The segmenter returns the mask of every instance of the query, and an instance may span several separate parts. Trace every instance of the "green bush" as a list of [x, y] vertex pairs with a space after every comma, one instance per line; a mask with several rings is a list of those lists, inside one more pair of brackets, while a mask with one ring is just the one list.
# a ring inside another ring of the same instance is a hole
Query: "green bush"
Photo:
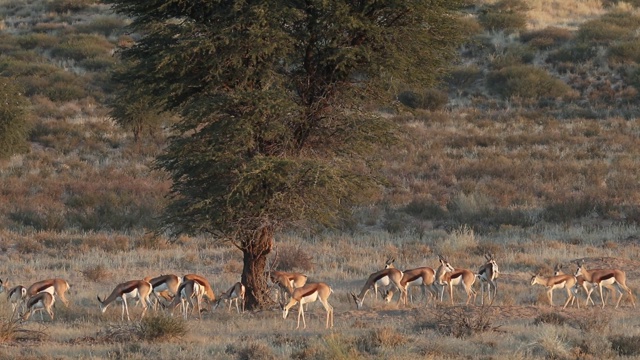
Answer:
[[492, 5], [488, 5], [482, 8], [478, 17], [479, 22], [486, 30], [493, 31], [503, 31], [508, 33], [517, 32], [526, 29], [527, 21], [527, 17], [526, 12], [529, 8], [523, 0], [502, 0]]
[[559, 46], [567, 42], [573, 38], [574, 34], [572, 31], [565, 28], [560, 28], [552, 26], [544, 29], [528, 32], [521, 35], [521, 40], [525, 43], [537, 49], [548, 49]]
[[490, 72], [487, 77], [487, 85], [489, 90], [506, 98], [517, 97], [525, 99], [535, 100], [545, 98], [558, 98], [566, 95], [572, 90], [569, 86], [560, 80], [553, 77], [544, 70], [530, 65], [517, 65], [507, 67], [499, 70]]

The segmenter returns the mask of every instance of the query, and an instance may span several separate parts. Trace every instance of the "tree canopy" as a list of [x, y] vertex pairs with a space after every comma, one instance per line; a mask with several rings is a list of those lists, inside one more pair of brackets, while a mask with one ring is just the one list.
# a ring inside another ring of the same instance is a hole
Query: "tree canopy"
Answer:
[[[273, 232], [282, 226], [309, 222], [331, 225], [348, 215], [353, 205], [371, 200], [381, 188], [375, 165], [375, 151], [396, 141], [396, 124], [375, 112], [376, 108], [392, 102], [394, 84], [430, 86], [444, 73], [454, 57], [461, 37], [456, 17], [457, 1], [445, 0], [328, 1], [320, 0], [292, 1], [264, 1], [108, 0], [114, 10], [131, 18], [131, 30], [141, 36], [134, 46], [122, 50], [121, 57], [132, 65], [120, 76], [147, 96], [151, 107], [165, 110], [180, 116], [165, 153], [158, 158], [158, 166], [168, 172], [172, 179], [171, 200], [162, 224], [173, 233], [206, 233], [219, 234], [233, 241], [245, 254], [245, 274], [249, 263], [261, 262], [271, 248]], [[254, 274], [265, 264], [260, 263]]]

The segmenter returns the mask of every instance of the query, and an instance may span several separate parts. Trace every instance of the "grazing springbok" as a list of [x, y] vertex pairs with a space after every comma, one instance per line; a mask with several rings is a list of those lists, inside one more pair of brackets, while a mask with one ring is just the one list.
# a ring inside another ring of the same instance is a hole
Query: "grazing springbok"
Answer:
[[398, 305], [402, 300], [406, 300], [406, 289], [401, 285], [401, 281], [403, 277], [403, 272], [395, 268], [387, 268], [374, 273], [369, 276], [359, 295], [355, 295], [352, 291], [351, 295], [355, 302], [357, 307], [357, 309], [361, 309], [363, 305], [364, 299], [368, 291], [374, 288], [375, 282], [384, 277], [388, 276], [393, 285], [402, 293], [398, 301]]
[[193, 280], [185, 280], [180, 286], [178, 290], [178, 295], [173, 300], [169, 306], [171, 310], [171, 314], [173, 317], [173, 312], [178, 305], [181, 305], [182, 312], [185, 320], [188, 320], [189, 307], [191, 307], [191, 311], [192, 313], [197, 310], [198, 317], [201, 318], [201, 306], [202, 300], [205, 294], [205, 287], [200, 282]]
[[42, 312], [45, 311], [48, 313], [52, 321], [54, 320], [54, 314], [52, 308], [55, 302], [55, 296], [47, 292], [41, 292], [27, 299], [24, 313], [20, 314], [21, 321], [26, 321], [36, 312], [40, 312], [41, 320], [44, 321], [44, 318]]
[[283, 311], [283, 319], [286, 319], [290, 308], [294, 306], [297, 302], [300, 304], [298, 312], [297, 326], [296, 329], [298, 329], [300, 324], [300, 319], [302, 316], [303, 326], [306, 329], [306, 324], [303, 305], [307, 303], [312, 303], [319, 299], [327, 312], [326, 324], [326, 328], [332, 328], [334, 324], [333, 319], [333, 307], [328, 302], [329, 297], [333, 291], [327, 284], [321, 282], [319, 283], [310, 283], [300, 288], [295, 289], [287, 305], [281, 304]]
[[157, 309], [157, 304], [161, 302], [160, 297], [169, 303], [173, 300], [173, 299], [178, 293], [178, 288], [182, 281], [181, 278], [173, 274], [169, 274], [165, 275], [161, 275], [155, 278], [147, 277], [144, 280], [149, 282], [152, 286], [153, 289], [152, 294], [155, 298], [154, 305], [154, 309]]
[[54, 295], [62, 301], [64, 305], [68, 307], [69, 303], [64, 294], [69, 290], [70, 286], [66, 280], [59, 278], [53, 278], [36, 282], [31, 285], [27, 289], [27, 297], [32, 297], [41, 292], [47, 292]]
[[238, 313], [240, 313], [238, 303], [239, 299], [242, 303], [243, 314], [245, 310], [245, 296], [246, 288], [241, 282], [237, 282], [232, 286], [225, 292], [220, 295], [216, 303], [214, 308], [217, 308], [222, 301], [230, 303], [228, 310], [231, 311], [232, 302], [236, 301], [235, 302], [236, 308]]
[[152, 305], [149, 297], [152, 291], [152, 287], [149, 282], [142, 280], [132, 280], [117, 285], [109, 296], [103, 301], [97, 296], [99, 303], [101, 312], [105, 313], [106, 309], [115, 301], [120, 301], [122, 304], [122, 308], [121, 321], [124, 321], [124, 315], [126, 311], [128, 321], [131, 321], [128, 309], [127, 298], [136, 299], [140, 301], [143, 307], [143, 311], [141, 316], [141, 320], [144, 316], [148, 307]]

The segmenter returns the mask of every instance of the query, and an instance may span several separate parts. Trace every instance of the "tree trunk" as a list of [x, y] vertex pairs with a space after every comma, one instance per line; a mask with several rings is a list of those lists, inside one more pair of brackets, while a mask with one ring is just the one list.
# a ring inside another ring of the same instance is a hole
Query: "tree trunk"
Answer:
[[246, 286], [245, 305], [248, 310], [264, 308], [273, 305], [273, 301], [270, 297], [268, 292], [267, 277], [265, 272], [267, 256], [273, 247], [273, 229], [268, 226], [262, 228], [243, 243], [243, 271], [241, 281]]

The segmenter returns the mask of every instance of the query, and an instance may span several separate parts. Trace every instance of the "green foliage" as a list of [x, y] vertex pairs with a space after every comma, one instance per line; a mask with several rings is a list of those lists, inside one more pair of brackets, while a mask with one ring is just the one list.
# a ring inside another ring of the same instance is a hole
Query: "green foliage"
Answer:
[[495, 71], [490, 72], [487, 77], [487, 85], [490, 90], [506, 98], [517, 97], [525, 99], [535, 100], [543, 98], [556, 98], [561, 97], [569, 93], [571, 88], [562, 81], [551, 76], [544, 70], [537, 67], [526, 65], [518, 65], [516, 66], [511, 66]]
[[478, 17], [479, 22], [486, 30], [493, 31], [503, 31], [507, 33], [517, 32], [526, 29], [527, 21], [526, 11], [529, 9], [528, 5], [523, 0], [501, 0], [494, 4], [486, 5], [482, 8]]
[[540, 30], [527, 32], [521, 35], [522, 42], [529, 44], [529, 45], [538, 49], [547, 50], [551, 48], [559, 46], [573, 39], [574, 33], [568, 29], [551, 26]]
[[[114, 9], [134, 19], [133, 27], [149, 31], [140, 44], [122, 51], [123, 58], [133, 64], [119, 79], [149, 97], [144, 103], [153, 109], [180, 110], [183, 119], [175, 128], [177, 134], [157, 164], [173, 176], [172, 201], [166, 221], [176, 232], [199, 231], [233, 233], [240, 228], [250, 232], [265, 224], [291, 224], [299, 220], [310, 220], [330, 225], [346, 215], [352, 205], [366, 200], [378, 187], [378, 180], [368, 171], [376, 146], [389, 144], [393, 137], [393, 124], [385, 119], [357, 110], [372, 100], [383, 99], [391, 78], [424, 85], [433, 83], [453, 57], [460, 37], [455, 28], [454, 1], [423, 2], [390, 1], [372, 4], [366, 10], [345, 2], [330, 5], [320, 0], [309, 6], [289, 3], [272, 6], [260, 3], [227, 8], [217, 3], [209, 3], [198, 8], [166, 7], [156, 13], [149, 13], [149, 5], [131, 1], [113, 0]], [[175, 26], [153, 26], [168, 17], [190, 19]], [[123, 98], [118, 106], [129, 106], [138, 97]], [[433, 24], [427, 33], [422, 27], [425, 21]]]
[[28, 151], [29, 147], [27, 142], [28, 134], [32, 126], [28, 117], [27, 104], [27, 100], [24, 96], [22, 90], [17, 84], [15, 79], [0, 77], [0, 158], [6, 158], [18, 153], [22, 153]]

